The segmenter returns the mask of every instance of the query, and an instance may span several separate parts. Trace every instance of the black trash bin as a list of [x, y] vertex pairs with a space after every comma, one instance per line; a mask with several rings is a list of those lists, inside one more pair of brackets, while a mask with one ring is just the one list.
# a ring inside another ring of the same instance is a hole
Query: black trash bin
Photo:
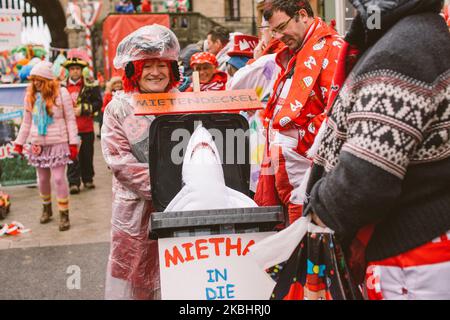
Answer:
[[[223, 137], [223, 145], [227, 145], [227, 130], [241, 130], [247, 133], [249, 128], [247, 120], [239, 114], [218, 113], [203, 114], [167, 115], [156, 117], [150, 126], [149, 142], [149, 164], [151, 180], [152, 200], [156, 212], [152, 214], [150, 238], [194, 235], [207, 233], [216, 234], [258, 232], [272, 231], [276, 225], [284, 222], [284, 215], [281, 207], [237, 208], [229, 209], [174, 212], [163, 212], [170, 202], [182, 188], [182, 163], [176, 163], [167, 160], [172, 158], [172, 150], [182, 142], [186, 148], [189, 141], [182, 141], [173, 139], [173, 133], [180, 129], [187, 130], [192, 135], [199, 122], [207, 129], [219, 130]], [[249, 196], [249, 177], [250, 173], [249, 150], [249, 138], [247, 134], [244, 140], [236, 138], [233, 144], [234, 150], [230, 150], [226, 148], [218, 148], [223, 160], [228, 158], [227, 152], [233, 152], [233, 163], [223, 163], [223, 168], [226, 186]], [[237, 153], [245, 149], [245, 157]], [[243, 142], [246, 146], [238, 145]]]
[[[149, 162], [153, 205], [156, 211], [151, 216], [149, 235], [151, 239], [159, 239], [158, 243], [162, 299], [198, 300], [241, 299], [269, 299], [274, 285], [273, 280], [255, 265], [247, 255], [252, 245], [272, 234], [276, 226], [282, 224], [285, 218], [281, 207], [236, 208], [174, 212], [163, 212], [182, 188], [182, 163], [174, 163], [171, 159], [173, 149], [181, 142], [170, 138], [176, 129], [185, 129], [192, 135], [199, 122], [207, 129], [219, 130], [224, 140], [228, 139], [226, 133], [227, 129], [248, 131], [248, 121], [239, 114], [214, 113], [209, 114], [167, 115], [156, 117], [150, 128]], [[233, 145], [234, 150], [217, 147], [223, 159], [227, 159], [227, 153], [233, 151], [234, 158], [231, 164], [224, 163], [223, 168], [226, 186], [248, 195], [250, 170], [249, 155], [249, 139], [248, 134], [245, 139], [237, 139]], [[246, 150], [244, 161], [240, 161], [238, 151]], [[189, 139], [182, 142], [187, 146]]]

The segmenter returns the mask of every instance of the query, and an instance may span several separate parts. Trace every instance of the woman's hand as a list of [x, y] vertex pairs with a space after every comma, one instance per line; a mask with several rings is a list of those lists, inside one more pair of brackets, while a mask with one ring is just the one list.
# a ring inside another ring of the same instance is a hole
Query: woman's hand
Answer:
[[13, 152], [19, 154], [19, 155], [23, 155], [23, 145], [16, 144], [13, 149]]
[[312, 212], [311, 215], [312, 221], [317, 225], [324, 228], [328, 227], [320, 220], [320, 219], [317, 215], [316, 213]]

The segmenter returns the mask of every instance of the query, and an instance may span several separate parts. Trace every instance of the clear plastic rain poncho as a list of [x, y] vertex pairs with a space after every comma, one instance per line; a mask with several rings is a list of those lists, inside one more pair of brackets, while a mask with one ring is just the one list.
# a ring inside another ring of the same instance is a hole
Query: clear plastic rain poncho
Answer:
[[180, 50], [179, 42], [175, 34], [169, 29], [160, 25], [154, 24], [148, 26], [142, 27], [130, 34], [121, 41], [117, 49], [116, 55], [113, 62], [116, 69], [124, 69], [128, 63], [133, 61], [157, 58], [164, 60], [178, 61]]
[[[150, 215], [153, 211], [151, 199], [149, 166], [148, 164], [149, 128], [154, 117], [148, 116], [135, 116], [132, 104], [132, 95], [119, 90], [114, 96], [105, 111], [102, 129], [102, 149], [105, 160], [113, 175], [113, 185], [111, 247], [106, 278], [105, 299], [160, 299], [160, 285], [158, 251], [157, 241], [148, 240]], [[130, 61], [149, 58], [150, 52], [153, 58], [170, 59], [178, 60], [178, 42], [172, 32], [164, 27], [152, 25], [138, 30], [124, 39], [119, 46], [115, 61], [115, 65], [122, 68]], [[158, 50], [143, 50], [142, 48], [159, 48]]]

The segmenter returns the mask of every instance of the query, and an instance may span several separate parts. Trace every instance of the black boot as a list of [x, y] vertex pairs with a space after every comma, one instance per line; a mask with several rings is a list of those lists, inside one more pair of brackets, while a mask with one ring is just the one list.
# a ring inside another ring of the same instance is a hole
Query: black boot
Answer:
[[65, 231], [70, 229], [69, 212], [69, 210], [60, 210], [60, 218], [59, 231]]
[[41, 215], [40, 222], [41, 224], [45, 224], [49, 222], [51, 220], [52, 214], [52, 204], [50, 203], [46, 204], [43, 204], [42, 217]]

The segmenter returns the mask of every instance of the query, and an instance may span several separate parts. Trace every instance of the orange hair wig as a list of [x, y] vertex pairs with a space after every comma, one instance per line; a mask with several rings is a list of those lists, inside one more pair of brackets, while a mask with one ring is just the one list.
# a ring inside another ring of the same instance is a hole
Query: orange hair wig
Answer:
[[[56, 99], [59, 93], [59, 82], [56, 80], [51, 80], [37, 76], [29, 76], [31, 81], [35, 79], [39, 80], [43, 82], [42, 88], [40, 92], [44, 101], [45, 101], [48, 115], [52, 116], [53, 114], [52, 108], [56, 105]], [[33, 82], [31, 82], [27, 89], [26, 96], [26, 101], [28, 102], [27, 107], [27, 111], [31, 112], [33, 108], [36, 101], [36, 96], [38, 92]]]

